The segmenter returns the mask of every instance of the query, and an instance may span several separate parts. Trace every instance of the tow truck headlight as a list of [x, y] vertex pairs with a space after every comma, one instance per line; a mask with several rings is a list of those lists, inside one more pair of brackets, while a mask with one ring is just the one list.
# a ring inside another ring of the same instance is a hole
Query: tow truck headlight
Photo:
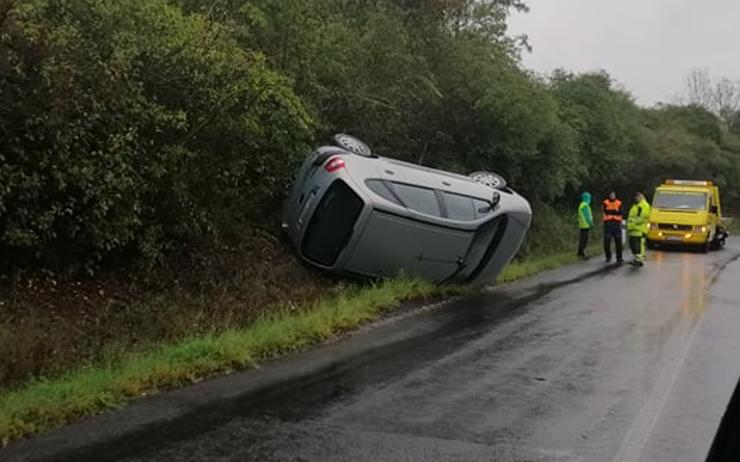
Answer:
[[694, 226], [694, 232], [697, 233], [705, 234], [707, 231], [707, 226]]

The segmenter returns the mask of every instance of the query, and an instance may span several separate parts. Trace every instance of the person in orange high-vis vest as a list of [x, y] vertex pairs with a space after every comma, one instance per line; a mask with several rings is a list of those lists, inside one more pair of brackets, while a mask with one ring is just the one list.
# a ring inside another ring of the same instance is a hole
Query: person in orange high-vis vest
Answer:
[[612, 191], [607, 199], [602, 202], [603, 211], [604, 233], [604, 251], [606, 262], [610, 263], [612, 258], [611, 245], [611, 241], [614, 240], [615, 246], [617, 263], [623, 263], [623, 253], [622, 230], [621, 228], [623, 219], [622, 206], [622, 202], [616, 197], [616, 193]]

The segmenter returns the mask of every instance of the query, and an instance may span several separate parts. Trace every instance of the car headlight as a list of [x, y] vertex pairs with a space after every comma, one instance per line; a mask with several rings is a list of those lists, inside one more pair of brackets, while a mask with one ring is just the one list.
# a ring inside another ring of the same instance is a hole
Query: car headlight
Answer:
[[694, 226], [694, 232], [703, 234], [707, 232], [707, 226], [703, 225], [699, 225], [701, 226]]
[[649, 227], [650, 230], [657, 230], [658, 228], [658, 224], [656, 223], [649, 223], [648, 227]]

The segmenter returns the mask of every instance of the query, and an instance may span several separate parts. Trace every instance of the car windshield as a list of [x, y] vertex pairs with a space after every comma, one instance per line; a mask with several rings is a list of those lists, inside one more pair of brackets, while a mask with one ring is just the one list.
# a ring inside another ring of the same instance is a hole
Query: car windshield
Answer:
[[693, 210], [705, 210], [707, 201], [707, 193], [687, 193], [683, 192], [679, 193], [667, 192], [663, 191], [657, 193], [654, 200], [653, 207], [658, 208], [672, 209]]

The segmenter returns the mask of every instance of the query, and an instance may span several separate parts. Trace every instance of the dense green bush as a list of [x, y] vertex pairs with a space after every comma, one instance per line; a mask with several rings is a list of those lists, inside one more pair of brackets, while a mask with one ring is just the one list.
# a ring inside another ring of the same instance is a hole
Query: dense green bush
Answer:
[[312, 134], [312, 121], [282, 78], [270, 70], [262, 55], [241, 49], [223, 26], [202, 15], [188, 15], [161, 0], [30, 0], [5, 2], [0, 10], [0, 146], [0, 244], [3, 254], [63, 267], [73, 263], [92, 263], [111, 253], [136, 246], [152, 257], [171, 239], [217, 231], [224, 223], [253, 218], [270, 198], [280, 193]]

